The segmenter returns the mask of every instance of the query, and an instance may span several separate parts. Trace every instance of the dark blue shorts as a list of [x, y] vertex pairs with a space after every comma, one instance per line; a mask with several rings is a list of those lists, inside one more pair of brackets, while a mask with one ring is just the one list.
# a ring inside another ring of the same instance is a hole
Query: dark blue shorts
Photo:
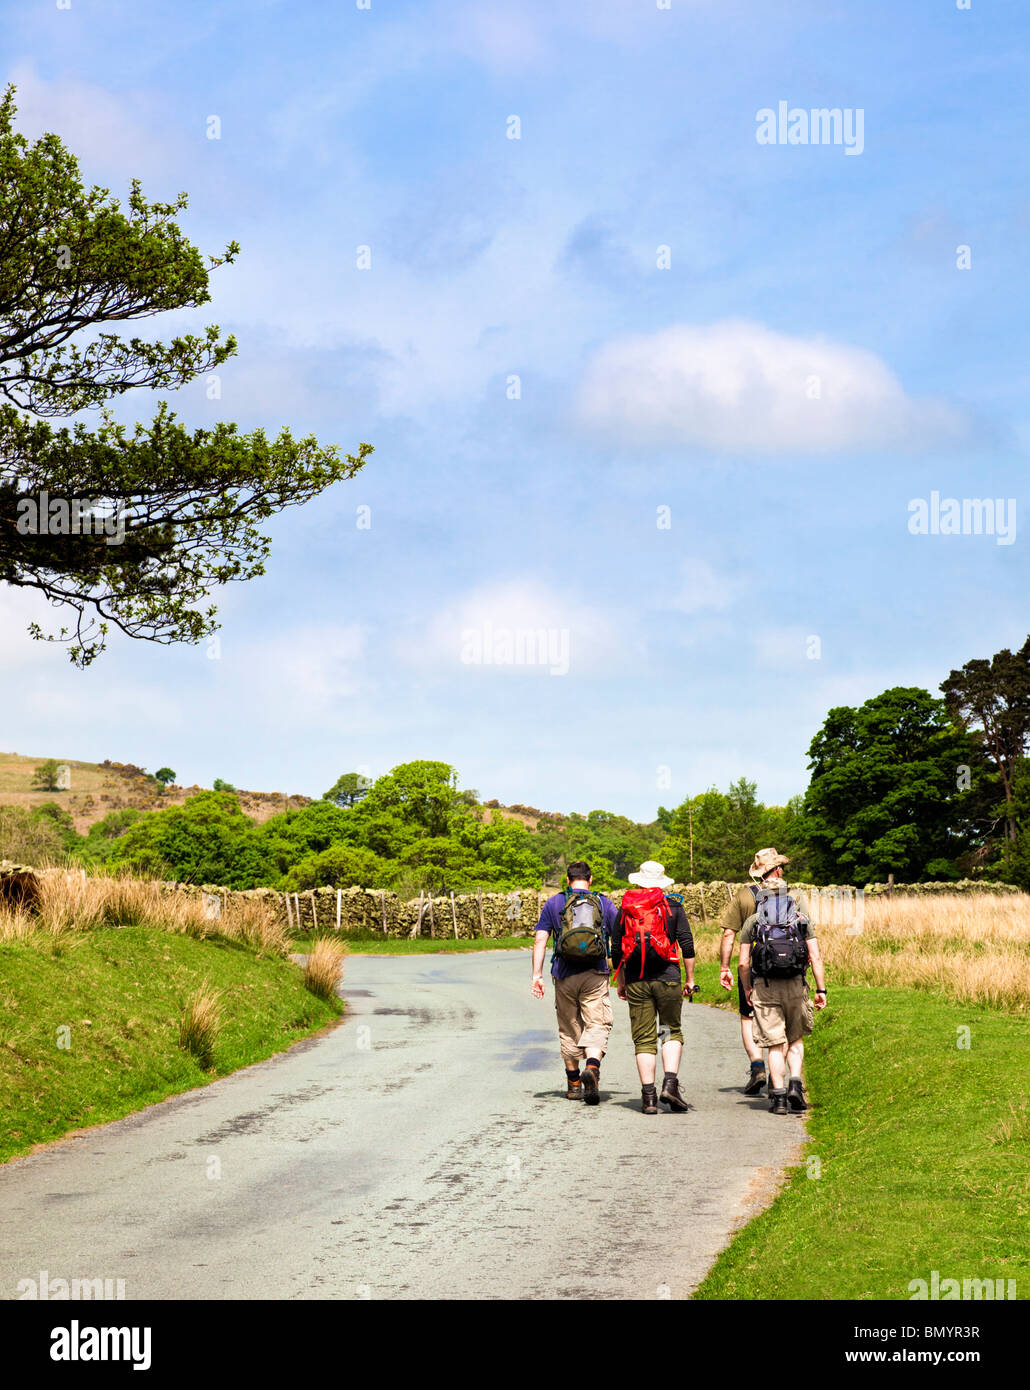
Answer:
[[742, 1018], [752, 1018], [754, 1015], [754, 1010], [748, 1005], [745, 993], [742, 984], [739, 969], [737, 976], [739, 1013]]

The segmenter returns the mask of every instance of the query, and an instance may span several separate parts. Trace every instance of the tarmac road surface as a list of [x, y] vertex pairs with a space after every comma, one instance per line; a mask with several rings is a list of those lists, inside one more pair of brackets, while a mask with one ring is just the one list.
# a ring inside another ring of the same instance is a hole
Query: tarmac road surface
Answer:
[[596, 1108], [566, 1100], [551, 991], [541, 1002], [531, 997], [529, 953], [500, 951], [446, 956], [348, 957], [342, 991], [350, 1007], [342, 1025], [275, 1058], [0, 1168], [0, 1298], [15, 1298], [22, 1279], [122, 1278], [129, 1299], [686, 1298], [738, 1224], [761, 1206], [804, 1137], [802, 1119], [769, 1115], [765, 1101], [742, 1097], [746, 1068], [736, 1015], [695, 1004], [683, 1008], [685, 1040], [681, 1085], [693, 1108], [685, 1114], [642, 1115], [625, 1005], [613, 996], [615, 1022]]

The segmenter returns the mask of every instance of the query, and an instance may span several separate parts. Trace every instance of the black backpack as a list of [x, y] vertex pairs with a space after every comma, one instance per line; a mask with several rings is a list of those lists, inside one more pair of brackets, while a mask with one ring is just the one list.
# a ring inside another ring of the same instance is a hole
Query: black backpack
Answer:
[[589, 891], [566, 889], [564, 902], [559, 912], [559, 927], [554, 953], [567, 962], [580, 965], [603, 962], [607, 957], [603, 910], [598, 894]]
[[789, 893], [779, 893], [752, 887], [756, 903], [757, 918], [751, 952], [751, 975], [765, 980], [803, 977], [809, 964], [809, 953], [802, 929], [808, 920], [799, 915], [795, 899]]

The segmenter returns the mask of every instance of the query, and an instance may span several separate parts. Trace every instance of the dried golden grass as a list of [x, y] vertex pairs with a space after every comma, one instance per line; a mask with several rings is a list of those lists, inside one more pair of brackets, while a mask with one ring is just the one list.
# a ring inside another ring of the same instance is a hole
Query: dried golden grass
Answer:
[[[994, 895], [987, 892], [960, 896], [866, 897], [850, 905], [810, 896], [810, 909], [830, 981], [845, 984], [869, 984], [882, 987], [905, 986], [935, 991], [955, 1000], [1022, 1012], [1030, 1008], [1030, 894]], [[720, 932], [698, 933], [698, 955], [703, 960], [718, 959]]]
[[259, 953], [284, 957], [289, 953], [286, 933], [265, 902], [256, 899], [210, 898], [200, 894], [166, 890], [160, 883], [124, 877], [90, 876], [74, 870], [46, 872], [40, 875], [40, 894], [37, 912], [0, 906], [0, 940], [24, 939], [38, 934], [54, 937], [106, 927], [139, 926], [189, 935], [197, 939], [223, 938], [243, 944]]
[[305, 986], [318, 997], [328, 1000], [334, 996], [342, 973], [345, 950], [341, 944], [327, 937], [321, 937], [313, 943], [307, 959], [304, 978]]
[[205, 982], [190, 995], [183, 1009], [180, 1022], [179, 1046], [193, 1055], [201, 1067], [207, 1070], [212, 1068], [214, 1048], [220, 1023], [221, 1009], [221, 994]]

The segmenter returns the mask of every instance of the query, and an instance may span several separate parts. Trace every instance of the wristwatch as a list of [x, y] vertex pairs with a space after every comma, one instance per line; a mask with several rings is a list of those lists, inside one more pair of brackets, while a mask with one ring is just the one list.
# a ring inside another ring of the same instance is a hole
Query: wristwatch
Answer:
[[817, 994], [821, 993], [825, 995], [827, 992], [825, 988], [819, 989], [817, 988], [815, 992]]

